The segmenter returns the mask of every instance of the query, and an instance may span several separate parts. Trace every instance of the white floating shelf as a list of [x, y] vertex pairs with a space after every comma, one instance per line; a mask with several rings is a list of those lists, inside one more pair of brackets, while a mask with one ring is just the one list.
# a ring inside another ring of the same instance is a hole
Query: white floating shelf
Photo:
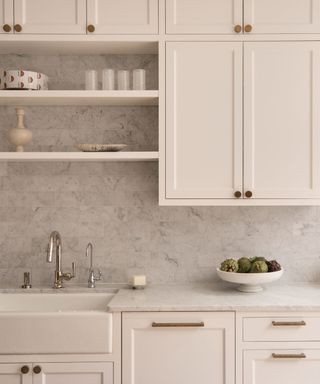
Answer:
[[94, 105], [101, 106], [105, 105], [110, 106], [153, 106], [158, 105], [159, 91], [144, 91], [107, 91], [99, 90], [95, 91], [77, 90], [58, 90], [36, 91], [24, 91], [6, 90], [4, 91], [0, 91], [0, 105], [7, 106], [60, 106], [81, 105], [90, 106]]
[[151, 161], [158, 161], [159, 157], [159, 153], [155, 151], [153, 152], [84, 152], [12, 152], [0, 152], [0, 161], [69, 161], [119, 161], [128, 162]]
[[158, 54], [158, 46], [159, 36], [145, 35], [56, 35], [0, 34], [0, 48], [1, 54], [51, 55], [79, 55], [122, 54]]

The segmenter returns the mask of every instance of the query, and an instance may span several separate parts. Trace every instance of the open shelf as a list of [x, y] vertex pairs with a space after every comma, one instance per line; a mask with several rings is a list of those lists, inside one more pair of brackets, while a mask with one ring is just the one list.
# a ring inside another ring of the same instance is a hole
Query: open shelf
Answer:
[[107, 91], [99, 90], [95, 91], [77, 90], [58, 90], [36, 91], [28, 91], [2, 90], [0, 93], [0, 105], [9, 106], [59, 106], [82, 105], [90, 106], [91, 105], [127, 106], [153, 106], [158, 105], [159, 91]]
[[73, 55], [77, 54], [84, 55], [111, 54], [157, 54], [159, 37], [150, 35], [58, 35], [42, 35], [0, 34], [0, 50], [1, 54], [13, 54], [40, 55], [44, 54], [49, 55]]
[[156, 151], [151, 152], [83, 152], [0, 152], [0, 161], [114, 161], [135, 162], [142, 161], [158, 161], [159, 157], [159, 153]]

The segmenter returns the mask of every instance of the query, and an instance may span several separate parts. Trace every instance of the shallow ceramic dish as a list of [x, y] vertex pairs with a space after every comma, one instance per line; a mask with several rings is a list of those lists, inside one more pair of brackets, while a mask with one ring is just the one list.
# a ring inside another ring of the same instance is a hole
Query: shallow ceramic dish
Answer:
[[122, 150], [126, 148], [128, 146], [124, 144], [79, 144], [75, 146], [77, 147], [76, 148], [84, 152], [117, 152]]
[[282, 268], [280, 271], [264, 273], [238, 273], [221, 271], [218, 267], [217, 269], [217, 273], [219, 277], [223, 280], [231, 283], [238, 284], [237, 289], [242, 292], [253, 293], [259, 292], [263, 290], [262, 284], [266, 284], [274, 282], [280, 279], [283, 274], [284, 270]]

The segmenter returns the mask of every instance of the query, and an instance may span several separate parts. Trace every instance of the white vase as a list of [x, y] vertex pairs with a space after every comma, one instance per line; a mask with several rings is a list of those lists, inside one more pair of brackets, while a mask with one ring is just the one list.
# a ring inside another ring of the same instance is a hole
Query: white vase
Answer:
[[24, 146], [28, 144], [32, 139], [32, 132], [25, 127], [24, 124], [24, 117], [25, 111], [21, 108], [16, 108], [17, 120], [17, 125], [16, 127], [9, 130], [8, 135], [8, 139], [10, 143], [16, 146], [16, 152], [23, 152], [24, 150]]

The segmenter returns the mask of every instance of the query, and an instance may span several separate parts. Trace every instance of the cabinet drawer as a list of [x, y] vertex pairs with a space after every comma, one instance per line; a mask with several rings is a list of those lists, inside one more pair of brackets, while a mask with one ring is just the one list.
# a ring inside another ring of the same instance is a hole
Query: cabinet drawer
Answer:
[[320, 341], [320, 317], [304, 316], [285, 317], [275, 316], [270, 316], [266, 317], [243, 317], [243, 341], [253, 342], [266, 341], [276, 342], [287, 341]]

